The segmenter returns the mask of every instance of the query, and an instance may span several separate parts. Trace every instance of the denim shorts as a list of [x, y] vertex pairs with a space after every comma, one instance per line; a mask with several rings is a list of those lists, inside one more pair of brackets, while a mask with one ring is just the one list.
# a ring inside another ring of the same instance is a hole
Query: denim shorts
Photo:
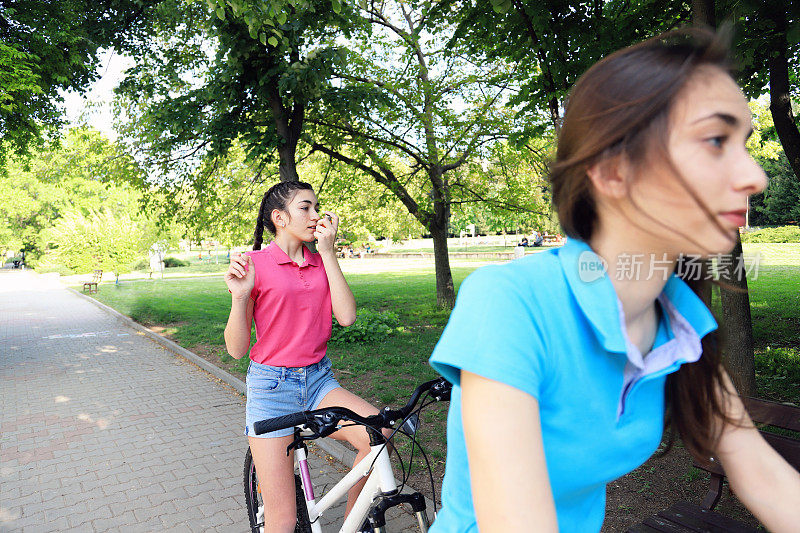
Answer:
[[340, 386], [336, 380], [331, 369], [331, 362], [327, 356], [318, 362], [305, 367], [280, 367], [261, 364], [251, 360], [249, 366], [246, 379], [247, 390], [246, 407], [246, 422], [245, 435], [260, 438], [272, 438], [293, 435], [293, 427], [258, 435], [254, 433], [253, 426], [255, 422], [300, 411], [316, 409], [326, 394]]

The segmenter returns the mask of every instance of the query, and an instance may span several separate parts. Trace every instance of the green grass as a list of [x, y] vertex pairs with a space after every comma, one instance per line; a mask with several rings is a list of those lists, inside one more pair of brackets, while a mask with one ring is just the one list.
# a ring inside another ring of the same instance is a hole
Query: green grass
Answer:
[[227, 270], [229, 263], [227, 260], [222, 260], [217, 264], [210, 262], [196, 262], [192, 263], [188, 266], [180, 267], [174, 267], [166, 268], [164, 272], [165, 275], [176, 274], [201, 273], [222, 273]]
[[[447, 250], [451, 253], [460, 252], [469, 252], [473, 253], [478, 252], [504, 252], [508, 253], [513, 252], [515, 245], [513, 241], [509, 240], [508, 246], [494, 246], [482, 245], [484, 246], [475, 245], [465, 246], [449, 245]], [[391, 253], [419, 253], [424, 252], [429, 253], [433, 253], [433, 247], [428, 248], [391, 248], [385, 251]]]

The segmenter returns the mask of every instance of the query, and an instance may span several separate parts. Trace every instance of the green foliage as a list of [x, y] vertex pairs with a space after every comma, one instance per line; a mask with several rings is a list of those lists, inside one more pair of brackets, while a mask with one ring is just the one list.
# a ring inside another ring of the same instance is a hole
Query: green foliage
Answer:
[[664, 2], [657, 0], [645, 0], [637, 2], [612, 2], [545, 0], [534, 2], [513, 2], [506, 0], [475, 2], [447, 0], [437, 10], [444, 15], [452, 11], [445, 6], [450, 6], [459, 23], [450, 44], [461, 43], [476, 57], [486, 56], [494, 60], [501, 59], [512, 65], [513, 86], [520, 88], [507, 99], [513, 110], [511, 122], [519, 125], [515, 137], [525, 139], [538, 137], [545, 129], [557, 129], [567, 92], [580, 75], [598, 60], [616, 50], [677, 26], [689, 18], [689, 4], [681, 2]]
[[763, 95], [757, 99], [749, 102], [749, 106], [753, 115], [753, 132], [747, 141], [746, 145], [752, 156], [759, 161], [773, 161], [778, 159], [783, 152], [780, 142], [778, 142], [774, 127], [774, 122], [769, 107], [769, 99], [767, 95]]
[[256, 217], [264, 191], [269, 186], [264, 176], [278, 174], [275, 165], [253, 165], [246, 160], [245, 149], [240, 142], [234, 142], [226, 156], [204, 161], [196, 174], [208, 176], [208, 180], [200, 178], [190, 187], [177, 188], [170, 194], [165, 194], [156, 187], [151, 188], [152, 204], [162, 206], [167, 209], [170, 217], [185, 230], [185, 236], [197, 242], [210, 238], [228, 247], [252, 243]]
[[87, 215], [77, 209], [64, 214], [53, 227], [44, 231], [45, 237], [52, 246], [48, 253], [57, 262], [76, 272], [85, 273], [97, 269], [113, 272], [118, 275], [130, 271], [133, 264], [140, 255], [148, 250], [155, 238], [155, 227], [142, 217], [132, 217], [125, 213], [116, 213], [106, 210], [90, 210]]
[[152, 4], [135, 0], [62, 0], [58, 2], [43, 2], [39, 0], [18, 0], [13, 2], [4, 2], [0, 12], [0, 124], [0, 164], [4, 160], [9, 149], [25, 155], [30, 145], [43, 140], [43, 134], [57, 135], [62, 122], [63, 91], [83, 91], [98, 77], [98, 49], [120, 45], [131, 33], [135, 33], [151, 11]]
[[[769, 83], [770, 62], [776, 52], [776, 43], [785, 42], [789, 66], [789, 80], [795, 91], [800, 87], [797, 76], [800, 45], [800, 7], [795, 3], [788, 3], [782, 6], [771, 2], [764, 2], [753, 0], [715, 0], [717, 20], [728, 20], [734, 23], [735, 49], [739, 78], [745, 93], [754, 98], [762, 94]], [[787, 28], [781, 32], [774, 19], [774, 13], [782, 13], [786, 18]]]
[[165, 257], [163, 261], [165, 268], [182, 267], [186, 267], [190, 266], [190, 262], [182, 260], [177, 258], [171, 257]]
[[753, 114], [754, 131], [747, 143], [748, 148], [755, 159], [762, 166], [768, 177], [768, 184], [765, 191], [751, 197], [750, 224], [755, 226], [780, 225], [800, 221], [800, 181], [791, 167], [784, 151], [777, 139], [777, 135], [768, 105], [768, 99], [765, 95], [749, 103]]
[[[42, 232], [47, 228], [52, 228], [65, 213], [73, 211], [84, 215], [104, 209], [134, 215], [139, 209], [140, 194], [123, 183], [139, 179], [139, 170], [133, 159], [97, 131], [77, 127], [67, 133], [61, 145], [34, 151], [31, 158], [12, 157], [6, 162], [5, 173], [0, 173], [0, 197], [7, 201], [0, 202], [0, 251], [26, 249], [29, 261], [34, 264], [48, 247]], [[122, 181], [122, 185], [115, 185], [114, 181]]]
[[[335, 211], [341, 218], [339, 235], [356, 249], [371, 237], [382, 237], [398, 240], [421, 236], [425, 231], [423, 227], [408, 211], [393, 193], [357, 169], [343, 165], [338, 165], [319, 154], [313, 154], [298, 167], [302, 179], [314, 185], [319, 200], [323, 209]], [[393, 168], [399, 173], [406, 172], [408, 168], [401, 162], [393, 161]]]
[[765, 228], [745, 233], [741, 236], [742, 242], [751, 243], [800, 243], [800, 227], [792, 225], [777, 227]]
[[311, 0], [272, 0], [268, 3], [256, 0], [206, 0], [209, 7], [219, 20], [233, 19], [244, 23], [251, 38], [269, 46], [276, 48], [280, 46], [289, 47], [293, 45], [290, 33], [287, 29], [290, 17], [302, 13], [315, 14], [318, 18], [322, 18], [342, 15], [342, 4], [340, 0], [329, 0], [318, 2]]
[[390, 311], [375, 311], [368, 308], [358, 309], [356, 322], [348, 327], [341, 327], [334, 317], [333, 328], [331, 338], [331, 342], [354, 343], [374, 343], [383, 341], [386, 337], [394, 333], [404, 331], [403, 327], [399, 325], [399, 318], [397, 314]]
[[757, 352], [755, 358], [755, 368], [758, 373], [776, 378], [784, 379], [791, 383], [800, 383], [800, 351], [796, 348], [789, 348], [773, 347], [767, 346], [765, 350]]
[[752, 225], [776, 225], [800, 222], [800, 181], [791, 168], [785, 155], [782, 150], [776, 159], [761, 159], [759, 162], [769, 177], [769, 181], [766, 190], [762, 193], [753, 197], [751, 201], [752, 210], [754, 215], [751, 220]]
[[160, 17], [148, 35], [130, 47], [130, 53], [139, 59], [120, 87], [120, 108], [128, 118], [123, 127], [126, 138], [152, 169], [160, 171], [162, 183], [191, 183], [199, 190], [216, 178], [206, 172], [196, 172], [204, 160], [225, 156], [235, 141], [239, 141], [253, 164], [271, 162], [279, 154], [283, 179], [296, 179], [295, 153], [306, 114], [312, 112], [321, 94], [328, 90], [328, 79], [332, 66], [341, 59], [334, 42], [338, 34], [348, 31], [350, 10], [331, 10], [331, 0], [290, 0], [265, 3], [259, 0], [208, 1], [173, 3], [159, 11]]
[[130, 266], [133, 271], [149, 271], [150, 267], [150, 262], [148, 258], [142, 258], [136, 261]]
[[547, 163], [551, 155], [552, 140], [545, 136], [538, 139], [531, 139], [521, 147], [504, 142], [497, 142], [487, 150], [487, 159], [468, 163], [453, 182], [452, 189], [464, 192], [464, 196], [475, 195], [485, 201], [458, 203], [452, 208], [451, 232], [457, 235], [470, 224], [475, 224], [480, 232], [513, 232], [519, 230], [526, 232], [531, 230], [557, 232], [559, 227], [553, 220], [549, 188], [547, 181]]

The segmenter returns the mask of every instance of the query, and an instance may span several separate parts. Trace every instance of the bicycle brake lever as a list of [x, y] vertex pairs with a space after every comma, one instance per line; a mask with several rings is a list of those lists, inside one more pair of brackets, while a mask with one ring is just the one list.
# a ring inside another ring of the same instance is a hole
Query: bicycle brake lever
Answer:
[[302, 432], [295, 432], [295, 438], [287, 447], [287, 456], [291, 454], [292, 451], [301, 445], [303, 441], [309, 440], [313, 440], [324, 437], [333, 432], [328, 430], [327, 426], [323, 431], [319, 429], [319, 424], [316, 418], [309, 418], [303, 425], [304, 428], [312, 434], [310, 435], [303, 435]]
[[451, 396], [452, 386], [450, 383], [443, 378], [440, 378], [440, 381], [431, 387], [431, 390], [430, 394], [438, 401], [449, 401]]

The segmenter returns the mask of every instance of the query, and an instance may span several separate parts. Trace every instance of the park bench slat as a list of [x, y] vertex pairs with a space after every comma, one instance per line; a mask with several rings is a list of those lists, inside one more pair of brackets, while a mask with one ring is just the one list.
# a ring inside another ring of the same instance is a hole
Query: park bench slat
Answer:
[[680, 525], [690, 529], [691, 531], [711, 533], [755, 533], [757, 530], [745, 525], [733, 519], [712, 511], [704, 509], [694, 504], [687, 502], [678, 502], [667, 510], [659, 513], [660, 516]]
[[800, 432], [800, 410], [795, 406], [754, 398], [747, 398], [745, 401], [747, 409], [752, 419], [764, 424], [770, 425], [793, 431]]
[[684, 527], [670, 520], [657, 515], [647, 518], [643, 523], [643, 524], [651, 527], [656, 531], [664, 533], [687, 533], [688, 530]]
[[661, 530], [652, 527], [643, 523], [641, 523], [634, 526], [627, 530], [627, 533], [660, 533]]
[[769, 444], [785, 459], [796, 469], [800, 470], [800, 441], [784, 436], [762, 431], [762, 435]]

